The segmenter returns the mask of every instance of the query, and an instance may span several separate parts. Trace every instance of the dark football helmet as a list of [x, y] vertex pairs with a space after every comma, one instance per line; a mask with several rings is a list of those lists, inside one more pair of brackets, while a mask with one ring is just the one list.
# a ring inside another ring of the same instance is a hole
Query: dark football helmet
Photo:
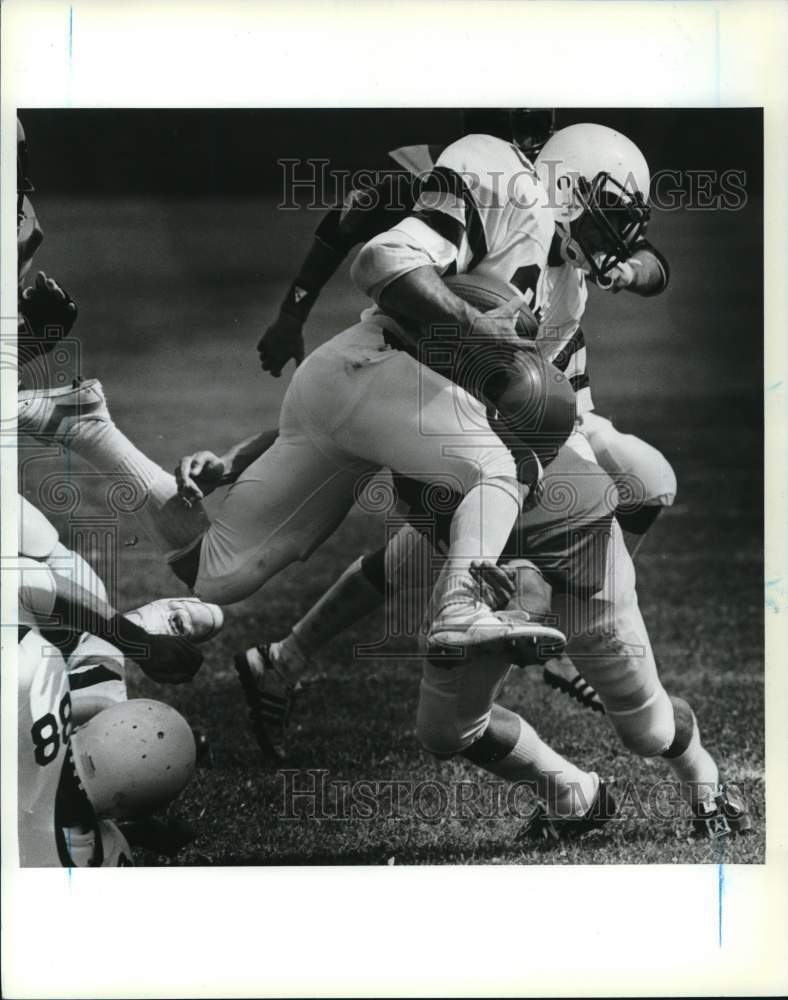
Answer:
[[520, 108], [509, 109], [477, 108], [463, 111], [463, 134], [489, 134], [508, 141], [513, 141], [530, 160], [534, 159], [556, 128], [556, 109], [542, 109]]

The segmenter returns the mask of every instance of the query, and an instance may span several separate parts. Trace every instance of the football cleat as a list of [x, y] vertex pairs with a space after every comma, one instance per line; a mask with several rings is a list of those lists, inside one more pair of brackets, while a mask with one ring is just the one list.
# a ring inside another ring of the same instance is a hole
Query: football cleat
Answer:
[[155, 600], [139, 608], [126, 613], [125, 617], [152, 635], [166, 635], [183, 637], [193, 642], [202, 643], [214, 637], [222, 628], [224, 621], [223, 612], [218, 605], [206, 603], [196, 598], [185, 597]]
[[525, 840], [551, 846], [561, 841], [570, 840], [599, 828], [617, 818], [619, 813], [619, 805], [611, 789], [611, 783], [600, 779], [596, 795], [591, 805], [584, 815], [577, 817], [551, 817], [548, 813], [547, 804], [540, 799], [518, 835], [518, 840]]
[[81, 422], [88, 421], [100, 421], [109, 422], [111, 419], [102, 387], [96, 378], [83, 381], [76, 379], [69, 387], [41, 389], [21, 389], [18, 394], [18, 433], [28, 435], [42, 441], [66, 444]]
[[500, 647], [501, 653], [509, 656], [511, 661], [521, 666], [543, 661], [562, 651], [566, 641], [564, 635], [557, 629], [531, 620], [526, 612], [493, 612], [487, 605], [480, 602], [466, 603], [457, 602], [446, 606], [433, 621], [427, 639], [427, 655], [431, 662], [439, 664], [447, 660], [461, 658], [467, 650], [479, 650], [484, 646], [487, 652], [492, 647]]
[[543, 669], [543, 680], [550, 687], [563, 693], [576, 700], [582, 706], [596, 712], [604, 713], [605, 709], [597, 692], [577, 670], [568, 656], [553, 657], [545, 663]]
[[260, 645], [235, 655], [234, 664], [248, 707], [252, 731], [266, 763], [280, 763], [286, 755], [286, 734], [295, 694], [294, 686], [284, 679], [271, 658], [268, 645]]
[[691, 835], [697, 839], [719, 840], [732, 834], [745, 834], [753, 832], [753, 824], [745, 803], [739, 792], [730, 786], [723, 784], [715, 798], [713, 806], [704, 807], [700, 806], [693, 817]]

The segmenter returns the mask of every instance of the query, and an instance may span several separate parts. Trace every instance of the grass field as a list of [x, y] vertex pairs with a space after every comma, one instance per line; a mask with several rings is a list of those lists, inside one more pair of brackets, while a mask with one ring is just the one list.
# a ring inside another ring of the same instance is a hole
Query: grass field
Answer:
[[[585, 328], [596, 409], [663, 450], [676, 468], [680, 488], [676, 505], [659, 520], [638, 557], [639, 595], [666, 686], [693, 702], [707, 743], [729, 779], [741, 784], [756, 816], [756, 835], [720, 848], [688, 841], [686, 815], [638, 817], [629, 797], [624, 819], [574, 845], [549, 851], [519, 846], [517, 810], [494, 819], [428, 818], [435, 801], [429, 789], [394, 816], [386, 806], [373, 819], [282, 819], [284, 776], [260, 769], [231, 662], [233, 652], [257, 640], [279, 638], [359, 551], [380, 543], [381, 521], [357, 511], [306, 565], [294, 566], [254, 598], [228, 609], [226, 630], [208, 647], [203, 671], [189, 688], [161, 689], [133, 670], [131, 693], [169, 700], [212, 739], [214, 768], [200, 771], [173, 810], [199, 826], [199, 839], [176, 860], [179, 864], [384, 863], [650, 863], [764, 860], [762, 434], [760, 204], [735, 213], [657, 213], [651, 235], [673, 264], [671, 288], [656, 301], [592, 293]], [[117, 423], [150, 455], [170, 469], [181, 455], [202, 446], [216, 450], [275, 421], [286, 382], [260, 373], [254, 346], [265, 321], [271, 317], [317, 218], [308, 212], [280, 214], [267, 202], [75, 201], [41, 198], [37, 206], [47, 237], [39, 265], [62, 281], [80, 303], [79, 346], [81, 374], [101, 378]], [[415, 659], [354, 660], [353, 645], [376, 637], [382, 621], [373, 617], [326, 648], [314, 665], [295, 712], [289, 766], [302, 772], [322, 768], [327, 782], [440, 782], [454, 790], [480, 773], [462, 761], [437, 763], [421, 751], [413, 735], [419, 671]], [[94, 541], [86, 553], [110, 580], [116, 603], [122, 610], [183, 589], [130, 519], [108, 520], [101, 485], [55, 449], [22, 449], [22, 489], [37, 504], [43, 479], [57, 472], [79, 481], [83, 497], [77, 510], [51, 513], [65, 541], [88, 528], [104, 526], [118, 542], [108, 556]], [[504, 704], [524, 712], [546, 739], [583, 766], [628, 780], [642, 800], [668, 770], [623, 753], [604, 719], [575, 707], [530, 672], [517, 672], [505, 690]], [[328, 289], [307, 329], [310, 348], [350, 323], [364, 303], [343, 272]], [[56, 363], [69, 376], [78, 363], [72, 358]], [[140, 854], [139, 863], [165, 863], [163, 858]]]

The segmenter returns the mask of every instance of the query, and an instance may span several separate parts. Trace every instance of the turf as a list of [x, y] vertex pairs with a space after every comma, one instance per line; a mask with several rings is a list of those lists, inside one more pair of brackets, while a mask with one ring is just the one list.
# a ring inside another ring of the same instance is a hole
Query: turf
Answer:
[[[760, 204], [739, 212], [658, 212], [651, 234], [672, 262], [671, 290], [655, 301], [592, 293], [585, 330], [590, 347], [590, 370], [597, 411], [661, 448], [675, 466], [679, 483], [678, 502], [659, 519], [638, 557], [639, 596], [667, 687], [693, 702], [707, 744], [731, 780], [741, 784], [756, 819], [754, 836], [716, 846], [689, 841], [683, 810], [649, 804], [649, 794], [668, 771], [623, 752], [605, 721], [546, 688], [535, 669], [513, 675], [502, 701], [525, 713], [547, 740], [582, 765], [622, 780], [625, 818], [575, 844], [551, 850], [518, 842], [526, 800], [521, 797], [489, 818], [478, 814], [493, 791], [471, 765], [458, 761], [439, 763], [420, 751], [413, 733], [420, 667], [414, 658], [354, 658], [353, 648], [382, 634], [382, 618], [374, 616], [323, 650], [297, 702], [288, 763], [296, 778], [261, 768], [231, 664], [233, 651], [257, 641], [278, 638], [360, 551], [380, 543], [382, 520], [357, 510], [307, 564], [293, 567], [251, 599], [228, 609], [226, 630], [206, 648], [206, 664], [193, 686], [161, 689], [131, 667], [131, 694], [168, 699], [211, 738], [214, 767], [199, 772], [172, 811], [196, 823], [200, 836], [173, 864], [580, 863], [762, 862], [764, 855], [762, 459]], [[279, 214], [268, 201], [38, 200], [47, 239], [39, 265], [61, 279], [81, 305], [78, 342], [54, 365], [52, 380], [80, 373], [102, 379], [117, 423], [149, 454], [170, 469], [181, 455], [202, 446], [217, 450], [275, 420], [286, 383], [259, 372], [254, 344], [287, 284], [294, 263], [317, 219], [310, 212]], [[119, 608], [131, 608], [158, 596], [185, 592], [129, 517], [108, 509], [105, 485], [53, 448], [26, 448], [22, 450], [22, 489], [103, 572]], [[364, 305], [344, 271], [330, 286], [308, 325], [308, 348], [343, 328]], [[285, 784], [326, 780], [326, 809], [337, 815], [320, 819], [286, 816]], [[458, 817], [444, 807], [475, 789], [480, 797]], [[366, 810], [358, 805], [362, 780], [375, 805]], [[54, 488], [67, 479], [79, 492], [68, 496]], [[139, 853], [140, 864], [164, 864], [166, 859]], [[390, 799], [398, 787], [403, 800], [395, 810]]]

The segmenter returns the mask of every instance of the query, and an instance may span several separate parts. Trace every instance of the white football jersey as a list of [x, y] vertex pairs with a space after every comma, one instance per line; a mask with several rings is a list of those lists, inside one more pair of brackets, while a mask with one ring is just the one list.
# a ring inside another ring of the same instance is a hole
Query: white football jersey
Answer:
[[[78, 790], [70, 756], [71, 722], [71, 703], [66, 665], [60, 651], [43, 637], [37, 628], [28, 628], [19, 645], [18, 728], [18, 825], [20, 866], [27, 867], [129, 866], [133, 864], [128, 844], [114, 825], [99, 823], [84, 793]], [[81, 834], [72, 841], [69, 827], [64, 824], [63, 804], [70, 799], [79, 803], [80, 825], [88, 828], [88, 834]], [[82, 847], [87, 837], [90, 843], [89, 851]]]
[[536, 314], [539, 324], [537, 343], [546, 359], [554, 363], [568, 378], [576, 394], [577, 412], [581, 414], [593, 409], [590, 386], [587, 370], [587, 350], [580, 322], [585, 310], [588, 294], [584, 273], [565, 261], [556, 266], [548, 266], [543, 273], [538, 290]]
[[22, 866], [63, 866], [69, 863], [64, 834], [56, 828], [55, 807], [58, 790], [65, 768], [69, 767], [68, 754], [71, 731], [71, 709], [66, 667], [61, 653], [40, 634], [36, 628], [30, 628], [19, 644], [18, 731], [18, 794], [20, 862]]
[[[488, 135], [470, 135], [451, 144], [441, 152], [415, 204], [412, 214], [393, 228], [373, 238], [366, 247], [377, 245], [387, 248], [386, 270], [375, 272], [375, 255], [362, 255], [354, 266], [354, 278], [362, 289], [375, 296], [389, 284], [418, 267], [432, 265], [443, 275], [471, 272], [490, 275], [514, 284], [532, 307], [536, 304], [537, 288], [546, 264], [554, 229], [553, 213], [547, 204], [547, 195], [528, 160], [512, 144]], [[365, 311], [361, 318], [382, 318], [385, 314], [377, 308]]]
[[[562, 260], [554, 249], [537, 271], [530, 266], [539, 263], [535, 256], [509, 272], [499, 256], [480, 263], [473, 270], [480, 273], [491, 272], [518, 286], [530, 300], [540, 324], [537, 340], [543, 350], [543, 356], [566, 374], [576, 394], [578, 414], [593, 409], [586, 357], [587, 351], [580, 323], [585, 310], [588, 294], [585, 276], [582, 271]], [[445, 148], [433, 159], [434, 147], [423, 145], [392, 150], [390, 155], [394, 161], [415, 175], [424, 176], [429, 170], [441, 165], [477, 176], [479, 162], [489, 165], [482, 175], [488, 177], [487, 188], [483, 183], [477, 186], [478, 197], [489, 205], [507, 189], [507, 182], [502, 180], [506, 170], [518, 172], [531, 167], [530, 162], [513, 145], [488, 136], [470, 136]], [[467, 230], [455, 268], [460, 271], [473, 257]], [[523, 225], [526, 238], [540, 227], [535, 224], [543, 220], [516, 214], [512, 222]], [[439, 222], [436, 216], [431, 216], [430, 195], [417, 202], [415, 212]], [[457, 201], [451, 204], [445, 206], [460, 221], [467, 221], [467, 212], [462, 211]], [[527, 181], [517, 181], [510, 189], [516, 194], [528, 198]], [[490, 217], [494, 212], [485, 213], [485, 232], [493, 229]], [[552, 241], [554, 226], [551, 212], [547, 227]], [[377, 311], [371, 310], [364, 314], [365, 319]], [[538, 281], [532, 294], [537, 273]], [[517, 272], [521, 265], [526, 270]]]

